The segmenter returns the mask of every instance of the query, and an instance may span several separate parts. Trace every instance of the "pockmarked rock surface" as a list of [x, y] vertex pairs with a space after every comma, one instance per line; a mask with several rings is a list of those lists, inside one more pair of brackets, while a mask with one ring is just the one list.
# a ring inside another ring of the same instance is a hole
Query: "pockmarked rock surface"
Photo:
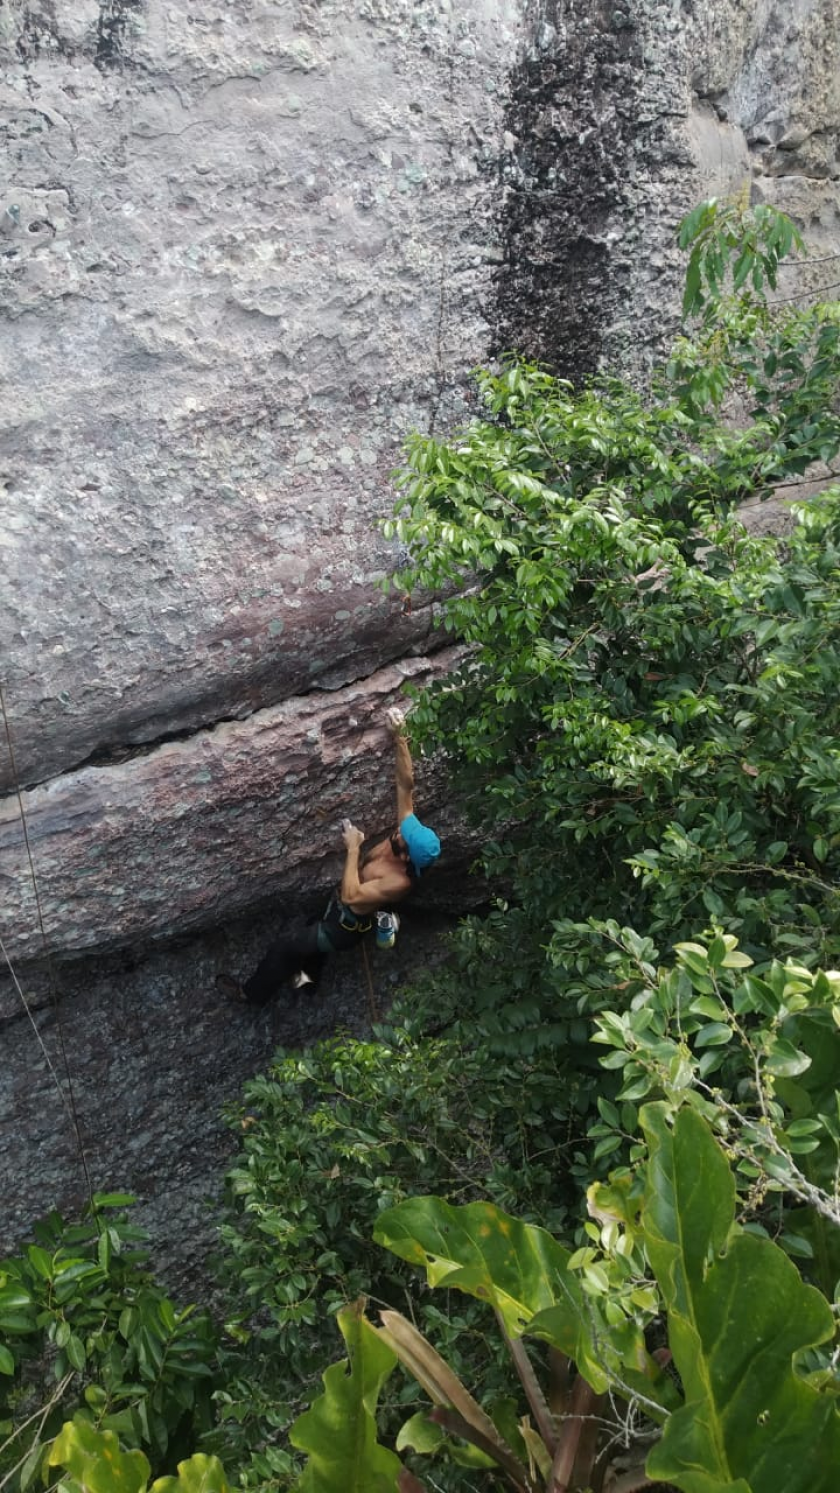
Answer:
[[[513, 346], [578, 379], [604, 366], [643, 375], [676, 330], [681, 266], [673, 231], [682, 213], [708, 192], [746, 192], [790, 210], [817, 251], [810, 263], [786, 270], [780, 294], [808, 295], [831, 283], [840, 240], [837, 191], [839, 0], [268, 0], [206, 5], [195, 0], [8, 0], [0, 9], [0, 378], [0, 664], [17, 774], [32, 803], [55, 952], [132, 942], [213, 922], [217, 899], [260, 896], [259, 857], [272, 851], [267, 828], [209, 793], [202, 766], [229, 729], [244, 783], [261, 772], [265, 714], [281, 707], [333, 711], [332, 740], [353, 761], [355, 691], [389, 665], [436, 648], [429, 607], [383, 595], [377, 583], [400, 558], [376, 525], [392, 504], [389, 476], [407, 431], [447, 429], [472, 411], [468, 369]], [[13, 945], [32, 949], [27, 868], [8, 849], [16, 812], [10, 752], [0, 743], [4, 870]], [[295, 843], [311, 800], [340, 793], [325, 762], [306, 778], [307, 805], [290, 796], [276, 807], [277, 844]], [[157, 896], [145, 872], [154, 843], [181, 863]], [[315, 869], [270, 866], [269, 881], [289, 873], [292, 896]], [[238, 837], [255, 836], [252, 862]]]
[[[204, 1261], [218, 1246], [216, 1234], [224, 1172], [236, 1153], [240, 1127], [224, 1123], [223, 1106], [238, 1106], [245, 1080], [267, 1069], [278, 1046], [296, 1051], [339, 1030], [361, 1037], [370, 1036], [371, 993], [381, 1016], [423, 967], [444, 957], [443, 936], [454, 920], [430, 907], [424, 887], [403, 908], [400, 933], [393, 951], [369, 951], [370, 985], [358, 950], [329, 962], [317, 997], [307, 988], [258, 1011], [221, 998], [214, 983], [219, 971], [248, 974], [277, 930], [283, 909], [231, 923], [221, 914], [212, 933], [162, 948], [62, 964], [55, 969], [55, 989], [45, 975], [30, 973], [22, 989], [30, 1004], [31, 1022], [11, 981], [0, 974], [0, 1034], [4, 1058], [0, 1088], [0, 1254], [30, 1237], [34, 1222], [54, 1207], [75, 1218], [86, 1202], [88, 1177], [94, 1191], [128, 1191], [139, 1199], [132, 1217], [151, 1233], [153, 1267], [181, 1303], [207, 1299], [209, 1283]], [[71, 1094], [78, 1132], [69, 1112]]]
[[500, 88], [521, 20], [514, 0], [326, 0], [234, 0], [223, 5], [161, 0], [12, 0], [0, 10], [0, 130], [4, 159], [0, 221], [0, 354], [2, 361], [0, 544], [4, 576], [0, 605], [5, 687], [23, 783], [42, 781], [113, 749], [250, 713], [318, 685], [332, 689], [400, 655], [426, 628], [421, 614], [398, 623], [375, 584], [395, 558], [375, 527], [388, 502], [388, 479], [406, 432], [462, 410], [465, 375], [488, 342], [481, 295], [497, 250], [484, 163], [498, 129]]
[[688, 210], [708, 195], [738, 194], [770, 202], [793, 215], [814, 250], [813, 261], [785, 270], [780, 294], [795, 295], [834, 285], [840, 230], [837, 190], [840, 129], [840, 5], [837, 0], [635, 0], [598, 4], [588, 0], [538, 0], [527, 7], [528, 33], [509, 77], [500, 173], [504, 251], [494, 303], [495, 346], [519, 348], [576, 381], [606, 366], [639, 376], [657, 362], [676, 329], [684, 262], [675, 244], [675, 226]]
[[[429, 659], [404, 660], [335, 695], [320, 691], [258, 712], [246, 722], [229, 722], [121, 763], [83, 768], [0, 803], [0, 885], [3, 889], [4, 942], [8, 956], [22, 961], [147, 943], [173, 932], [201, 928], [280, 899], [288, 913], [339, 882], [343, 857], [339, 823], [348, 816], [370, 835], [396, 826], [394, 748], [384, 719], [387, 706], [404, 702], [401, 690], [406, 683], [423, 684], [447, 667], [452, 650]], [[446, 804], [439, 765], [416, 763], [416, 807], [450, 846], [432, 894], [449, 900], [469, 854], [469, 836]]]

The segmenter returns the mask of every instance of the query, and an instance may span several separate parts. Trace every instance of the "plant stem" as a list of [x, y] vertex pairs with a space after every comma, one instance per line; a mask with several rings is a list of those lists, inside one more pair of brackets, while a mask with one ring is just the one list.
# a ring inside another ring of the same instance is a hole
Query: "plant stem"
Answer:
[[569, 1413], [563, 1424], [560, 1434], [558, 1447], [549, 1476], [546, 1493], [568, 1493], [583, 1430], [587, 1420], [596, 1414], [600, 1398], [584, 1378], [579, 1374], [572, 1389]]

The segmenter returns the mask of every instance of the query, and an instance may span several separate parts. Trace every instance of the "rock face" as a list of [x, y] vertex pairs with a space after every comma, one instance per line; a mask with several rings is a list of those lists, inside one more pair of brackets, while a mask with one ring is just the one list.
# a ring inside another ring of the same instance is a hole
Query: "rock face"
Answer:
[[[674, 243], [674, 226], [702, 197], [740, 192], [772, 203], [793, 215], [818, 255], [838, 250], [838, 131], [840, 127], [840, 7], [835, 0], [606, 0], [540, 0], [529, 8], [528, 37], [509, 79], [502, 163], [504, 257], [494, 303], [495, 346], [520, 348], [576, 381], [606, 364], [636, 373], [657, 359], [674, 330], [684, 265]], [[830, 263], [786, 271], [789, 294], [829, 284], [836, 278]]]
[[[643, 373], [675, 329], [681, 269], [672, 234], [680, 215], [708, 192], [749, 191], [790, 211], [819, 251], [813, 266], [785, 271], [788, 296], [832, 283], [840, 239], [837, 199], [839, 0], [198, 0], [8, 0], [0, 6], [0, 377], [0, 673], [9, 737], [0, 736], [0, 856], [4, 944], [25, 978], [0, 978], [4, 1056], [0, 1117], [5, 1245], [49, 1205], [74, 1206], [84, 1194], [77, 1145], [65, 1112], [70, 1074], [93, 1185], [137, 1190], [171, 1278], [203, 1252], [202, 1203], [229, 1148], [217, 1112], [280, 1038], [291, 1045], [369, 1019], [364, 971], [337, 960], [323, 996], [256, 1017], [219, 1004], [212, 981], [219, 966], [247, 969], [281, 913], [230, 926], [229, 918], [275, 900], [312, 904], [338, 872], [335, 824], [349, 810], [371, 831], [392, 820], [389, 749], [377, 721], [404, 684], [447, 666], [427, 607], [383, 595], [376, 582], [399, 558], [375, 525], [390, 508], [389, 477], [407, 432], [446, 427], [470, 414], [469, 367], [516, 347], [576, 379], [606, 365]], [[441, 872], [421, 894], [462, 908], [469, 843], [449, 815], [439, 778], [423, 766], [418, 789], [445, 837], [450, 880]], [[409, 914], [395, 960], [376, 972], [381, 1001], [433, 954], [425, 914]], [[117, 950], [99, 964], [61, 962], [54, 982], [33, 962], [45, 949], [56, 956]], [[13, 746], [42, 907], [36, 906], [8, 746]], [[193, 943], [147, 947], [193, 931]]]
[[21, 779], [27, 785], [75, 767], [93, 755], [250, 712], [318, 685], [332, 689], [404, 652], [425, 624], [396, 626], [374, 583], [394, 558], [375, 531], [401, 438], [410, 428], [427, 426], [487, 339], [477, 292], [493, 247], [483, 215], [482, 140], [499, 116], [494, 88], [514, 41], [515, 7], [500, 0], [476, 0], [457, 15], [448, 5], [396, 0], [313, 5], [251, 0], [213, 7], [146, 0], [86, 0], [72, 6], [18, 0], [0, 17], [0, 120], [9, 175], [0, 209], [6, 400], [3, 409], [4, 674]]
[[[838, 0], [363, 0], [236, 0], [219, 7], [161, 0], [12, 0], [0, 12], [0, 121], [7, 172], [0, 208], [0, 355], [3, 359], [0, 637], [4, 699], [19, 783], [34, 794], [31, 805], [54, 950], [64, 953], [193, 927], [222, 898], [239, 908], [259, 881], [215, 845], [245, 835], [266, 849], [254, 793], [269, 715], [288, 704], [283, 752], [296, 765], [320, 711], [351, 761], [358, 689], [395, 661], [434, 649], [429, 609], [384, 596], [376, 584], [399, 557], [376, 527], [391, 503], [388, 480], [406, 431], [447, 425], [470, 412], [468, 368], [494, 351], [515, 345], [577, 379], [605, 362], [643, 370], [674, 328], [679, 271], [672, 230], [683, 210], [710, 190], [749, 189], [792, 210], [816, 245], [837, 246]], [[18, 952], [34, 947], [30, 896], [10, 834], [17, 814], [10, 749], [0, 739], [4, 881]], [[140, 896], [139, 823], [191, 871], [182, 895]], [[203, 773], [219, 742], [234, 747], [250, 807], [238, 818], [207, 792]], [[278, 844], [296, 845], [292, 795], [270, 805]], [[832, 277], [831, 263], [789, 273], [792, 294]], [[306, 792], [334, 792], [327, 762]], [[109, 866], [108, 916], [97, 889]], [[116, 824], [134, 825], [133, 849]]]
[[[0, 998], [0, 1030], [4, 1057], [0, 1099], [0, 1253], [14, 1249], [37, 1218], [55, 1206], [74, 1216], [88, 1197], [82, 1154], [94, 1191], [128, 1190], [139, 1199], [135, 1218], [152, 1234], [154, 1265], [182, 1302], [207, 1298], [202, 1263], [214, 1244], [214, 1229], [223, 1171], [235, 1152], [236, 1138], [221, 1121], [223, 1105], [240, 1103], [243, 1081], [268, 1067], [278, 1043], [293, 1050], [340, 1030], [360, 1036], [370, 1033], [370, 987], [380, 1013], [421, 967], [440, 957], [441, 935], [453, 920], [429, 910], [424, 890], [405, 908], [396, 947], [387, 953], [369, 952], [370, 986], [358, 951], [331, 962], [316, 998], [307, 988], [262, 1011], [221, 999], [213, 982], [219, 968], [248, 973], [276, 931], [276, 913], [220, 927], [199, 939], [155, 950], [57, 966], [54, 991], [44, 977], [29, 977], [25, 983], [33, 1021], [28, 1020], [19, 997]], [[70, 1084], [78, 1131], [69, 1112]]]
[[[340, 821], [349, 816], [369, 833], [385, 831], [396, 823], [393, 746], [382, 718], [408, 680], [420, 685], [448, 663], [448, 650], [434, 660], [406, 660], [334, 695], [318, 692], [257, 713], [245, 722], [228, 723], [117, 764], [84, 767], [0, 805], [0, 852], [9, 955], [25, 960], [39, 957], [46, 945], [54, 955], [108, 949], [127, 943], [141, 946], [168, 933], [206, 927], [277, 899], [294, 908], [339, 881], [341, 869]], [[453, 816], [441, 802], [441, 775], [417, 763], [417, 806], [446, 840]], [[453, 845], [450, 833], [449, 877], [457, 867], [460, 832]]]

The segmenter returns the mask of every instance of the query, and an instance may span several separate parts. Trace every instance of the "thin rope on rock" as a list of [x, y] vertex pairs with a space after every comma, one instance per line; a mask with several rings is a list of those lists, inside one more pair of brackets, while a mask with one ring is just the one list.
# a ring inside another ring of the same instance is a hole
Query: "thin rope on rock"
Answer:
[[73, 1116], [63, 1089], [59, 1075], [56, 1070], [36, 1022], [31, 1008], [19, 981], [10, 956], [0, 934], [0, 953], [5, 961], [11, 979], [22, 1004], [27, 1017], [32, 1027], [65, 1111], [72, 1124]]
[[363, 958], [367, 980], [368, 992], [368, 1002], [370, 1019], [372, 1024], [377, 1022], [380, 1018], [376, 1000], [368, 956], [364, 940], [360, 940], [360, 948]]
[[96, 1216], [94, 1193], [82, 1136], [61, 1019], [57, 985], [53, 963], [47, 940], [42, 905], [13, 745], [4, 691], [0, 683], [0, 703], [10, 764], [35, 900], [39, 930], [47, 967], [50, 994], [56, 1021], [56, 1029], [67, 1088], [66, 1095], [33, 1017], [2, 940], [0, 946], [18, 993], [35, 1032], [74, 1132], [78, 1153], [86, 1184], [93, 1216]]

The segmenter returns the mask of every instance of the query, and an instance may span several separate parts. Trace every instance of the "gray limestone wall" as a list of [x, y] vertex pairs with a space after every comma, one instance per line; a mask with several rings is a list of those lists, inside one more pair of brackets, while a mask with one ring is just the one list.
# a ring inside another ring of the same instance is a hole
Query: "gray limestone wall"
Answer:
[[[207, 733], [241, 720], [237, 750], [261, 778], [262, 713], [314, 692], [331, 694], [353, 755], [353, 691], [395, 661], [439, 647], [429, 606], [383, 593], [377, 584], [399, 557], [376, 527], [393, 502], [389, 478], [407, 432], [448, 428], [471, 413], [470, 367], [514, 347], [577, 379], [607, 365], [642, 375], [675, 330], [681, 268], [673, 230], [683, 211], [708, 192], [747, 191], [788, 208], [828, 256], [837, 242], [838, 0], [466, 0], [239, 0], [224, 6], [157, 0], [9, 0], [0, 11], [0, 121], [6, 174], [0, 186], [0, 513], [2, 681], [10, 737], [0, 747], [0, 871], [16, 953], [32, 949], [31, 893], [22, 890], [17, 776], [38, 829], [49, 944], [57, 953], [130, 942], [138, 935], [195, 926], [195, 899], [168, 895], [183, 857], [183, 824], [173, 833], [168, 744], [182, 742], [178, 811], [241, 843], [262, 838], [267, 801], [250, 790], [232, 827], [224, 775], [206, 783]], [[197, 833], [192, 847], [208, 922], [230, 901], [240, 910], [241, 866], [233, 853], [227, 882]], [[147, 840], [108, 835], [116, 874], [96, 842], [97, 820], [76, 811], [81, 794], [130, 819], [141, 800]], [[281, 809], [267, 886], [281, 892], [296, 831]], [[166, 910], [132, 891], [162, 865]], [[831, 278], [831, 260], [790, 278], [793, 291]], [[122, 908], [150, 907], [146, 930]]]
[[517, 6], [504, 0], [294, 3], [290, 0], [240, 0], [226, 5], [129, 0], [14, 0], [0, 12], [0, 113], [6, 173], [0, 205], [0, 300], [3, 333], [2, 512], [4, 677], [22, 782], [43, 781], [113, 749], [244, 714], [315, 686], [332, 688], [405, 651], [424, 624], [405, 627], [374, 586], [393, 558], [374, 530], [402, 437], [433, 424], [442, 402], [457, 409], [467, 370], [488, 342], [480, 292], [496, 250], [481, 159], [498, 131], [500, 87], [516, 40]]
[[[371, 831], [392, 815], [382, 712], [404, 689], [448, 664], [429, 599], [386, 595], [377, 584], [399, 557], [376, 526], [392, 505], [391, 473], [410, 430], [445, 431], [471, 414], [470, 367], [515, 347], [577, 380], [606, 365], [642, 377], [675, 331], [681, 270], [673, 228], [701, 196], [740, 190], [790, 211], [817, 250], [812, 265], [786, 272], [785, 295], [831, 286], [838, 251], [839, 0], [225, 0], [3, 0], [0, 9], [0, 677], [9, 731], [0, 730], [0, 921], [4, 943], [36, 1005], [51, 1004], [38, 956], [106, 955], [104, 963], [59, 964], [59, 1008], [100, 1186], [138, 1187], [154, 1217], [168, 1215], [174, 1240], [216, 1179], [220, 1153], [210, 1116], [264, 1055], [263, 1037], [234, 1024], [212, 989], [219, 965], [245, 966], [269, 923], [219, 930], [278, 899], [317, 899], [336, 872], [335, 820], [350, 811]], [[0, 1015], [7, 1059], [0, 1085], [0, 1135], [9, 1238], [48, 1203], [73, 1201], [79, 1186], [54, 1084], [12, 978], [0, 977]], [[445, 827], [451, 878], [440, 894], [457, 911], [471, 848], [430, 765], [421, 764], [425, 806]], [[343, 970], [339, 1003], [281, 1029], [293, 1041], [366, 1006], [360, 971]], [[45, 1008], [43, 1043], [57, 1061], [57, 1020]], [[37, 907], [20, 810], [24, 809], [41, 901]], [[197, 1062], [179, 1048], [191, 1028]]]
[[[833, 0], [569, 0], [533, 0], [526, 40], [510, 75], [500, 176], [504, 257], [497, 277], [493, 327], [495, 348], [516, 347], [576, 381], [606, 366], [638, 376], [650, 368], [675, 332], [683, 268], [673, 232], [682, 215], [706, 196], [737, 193], [773, 203], [796, 218], [818, 257], [838, 246], [838, 132], [840, 128], [840, 6]], [[829, 266], [814, 266], [790, 279], [790, 291], [829, 284], [835, 276]]]

